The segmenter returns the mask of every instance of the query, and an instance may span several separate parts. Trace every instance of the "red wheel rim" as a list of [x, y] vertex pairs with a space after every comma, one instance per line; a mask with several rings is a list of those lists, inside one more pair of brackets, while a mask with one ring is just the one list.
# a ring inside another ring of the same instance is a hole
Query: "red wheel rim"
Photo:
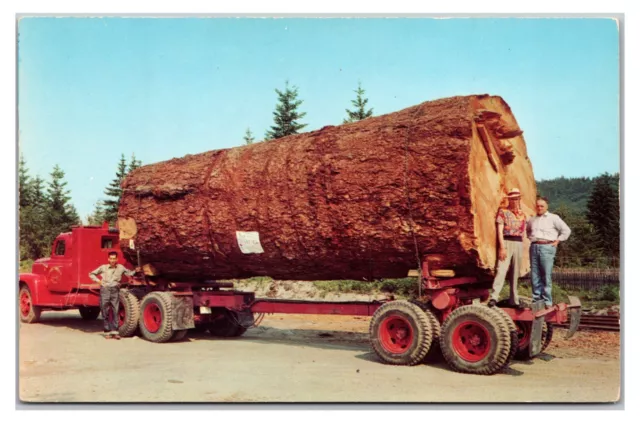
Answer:
[[143, 319], [145, 327], [148, 331], [154, 333], [158, 331], [160, 327], [162, 319], [162, 313], [160, 309], [156, 303], [151, 302], [147, 304], [144, 310], [143, 315]]
[[526, 322], [518, 321], [516, 322], [518, 333], [518, 348], [523, 349], [528, 346], [531, 334], [531, 322]]
[[491, 340], [488, 330], [481, 324], [474, 321], [466, 321], [457, 325], [453, 333], [452, 346], [456, 353], [465, 360], [469, 362], [478, 362], [487, 356], [491, 348]]
[[413, 342], [414, 334], [412, 328], [407, 319], [397, 315], [393, 315], [384, 319], [380, 325], [378, 337], [384, 349], [391, 353], [398, 354], [406, 352], [411, 346]]
[[29, 292], [23, 291], [20, 296], [20, 309], [22, 316], [27, 317], [31, 309], [31, 300]]

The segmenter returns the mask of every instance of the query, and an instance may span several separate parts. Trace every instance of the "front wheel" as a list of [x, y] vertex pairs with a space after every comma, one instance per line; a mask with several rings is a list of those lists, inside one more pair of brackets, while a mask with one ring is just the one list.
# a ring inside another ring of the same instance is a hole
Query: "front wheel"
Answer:
[[[530, 340], [532, 333], [532, 322], [526, 321], [518, 321], [516, 324], [518, 331], [518, 344], [517, 351], [515, 355], [516, 358], [522, 360], [529, 360], [533, 357], [530, 355], [529, 348]], [[541, 337], [542, 339], [541, 354], [550, 345], [553, 335], [553, 325], [547, 322], [543, 322], [542, 329], [542, 333]]]
[[83, 320], [96, 320], [100, 314], [100, 307], [80, 306], [79, 308], [79, 312]]
[[35, 323], [39, 321], [41, 314], [41, 307], [33, 305], [33, 302], [30, 290], [26, 285], [21, 287], [19, 294], [19, 309], [20, 321], [24, 323]]

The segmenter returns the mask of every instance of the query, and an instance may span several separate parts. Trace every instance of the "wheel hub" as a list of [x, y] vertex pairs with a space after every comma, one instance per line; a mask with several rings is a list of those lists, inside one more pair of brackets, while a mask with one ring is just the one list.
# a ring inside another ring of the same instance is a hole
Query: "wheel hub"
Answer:
[[491, 347], [491, 339], [487, 330], [482, 324], [474, 321], [465, 321], [458, 325], [455, 329], [453, 333], [452, 345], [455, 352], [463, 359], [470, 362], [476, 362], [481, 360], [487, 356]]
[[398, 316], [389, 316], [384, 320], [380, 326], [379, 334], [379, 338], [383, 347], [388, 351], [392, 353], [403, 353], [409, 349], [413, 341], [413, 332], [409, 323], [405, 318]]
[[23, 292], [20, 298], [20, 308], [22, 315], [26, 317], [29, 313], [31, 308], [31, 302], [29, 294], [25, 292]]
[[162, 313], [160, 309], [157, 304], [153, 303], [149, 303], [145, 308], [143, 314], [143, 319], [145, 327], [148, 331], [153, 333], [157, 332], [160, 328], [162, 320]]

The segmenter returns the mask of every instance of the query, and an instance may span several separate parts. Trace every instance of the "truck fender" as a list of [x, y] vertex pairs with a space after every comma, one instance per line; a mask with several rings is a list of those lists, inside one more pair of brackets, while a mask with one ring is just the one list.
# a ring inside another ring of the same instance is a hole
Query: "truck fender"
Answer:
[[39, 305], [40, 303], [39, 299], [40, 295], [40, 291], [43, 289], [48, 289], [46, 283], [46, 277], [42, 275], [30, 273], [20, 273], [19, 276], [19, 284], [18, 291], [24, 283], [29, 288], [31, 295], [32, 300], [34, 305]]

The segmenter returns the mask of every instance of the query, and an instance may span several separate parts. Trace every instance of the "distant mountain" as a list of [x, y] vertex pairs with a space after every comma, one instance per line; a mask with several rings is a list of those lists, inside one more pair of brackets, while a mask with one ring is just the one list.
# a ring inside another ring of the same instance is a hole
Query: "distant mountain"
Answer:
[[[536, 181], [538, 193], [538, 195], [547, 197], [549, 200], [549, 207], [550, 211], [554, 211], [562, 204], [579, 213], [585, 213], [587, 209], [587, 203], [593, 187], [596, 178], [583, 177], [577, 178], [570, 178], [560, 177], [555, 179]], [[619, 174], [614, 175], [619, 182]]]

